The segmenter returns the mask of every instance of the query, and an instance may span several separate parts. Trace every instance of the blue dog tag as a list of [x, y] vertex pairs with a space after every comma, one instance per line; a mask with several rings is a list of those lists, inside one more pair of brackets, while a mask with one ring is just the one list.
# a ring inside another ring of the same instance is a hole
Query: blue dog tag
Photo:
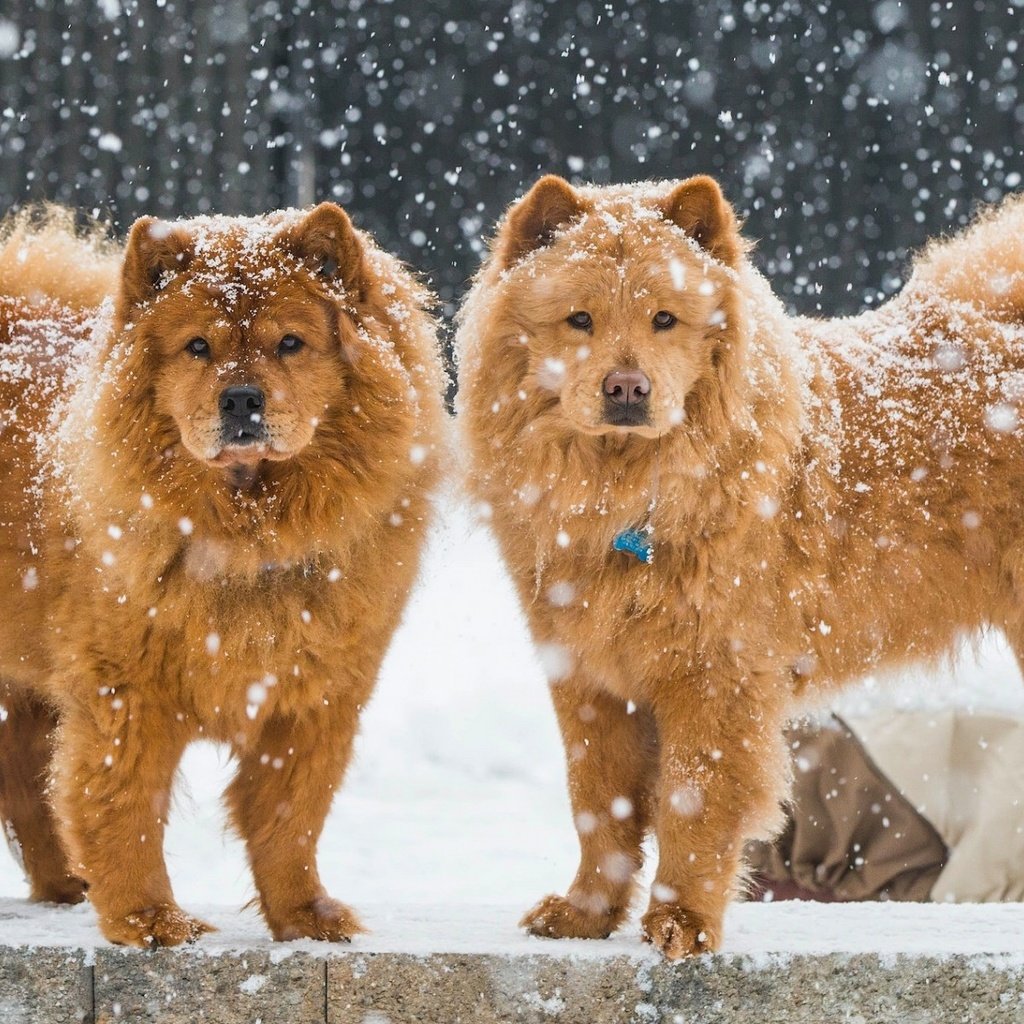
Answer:
[[612, 546], [614, 550], [632, 555], [645, 564], [651, 564], [653, 560], [653, 548], [649, 540], [649, 532], [634, 529], [628, 529], [621, 532], [614, 538]]

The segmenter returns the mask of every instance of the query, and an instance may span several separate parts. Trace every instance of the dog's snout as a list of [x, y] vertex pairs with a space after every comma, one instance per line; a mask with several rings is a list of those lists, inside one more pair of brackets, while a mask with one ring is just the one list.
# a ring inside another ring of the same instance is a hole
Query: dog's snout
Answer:
[[646, 403], [651, 390], [651, 381], [641, 370], [631, 370], [617, 369], [608, 374], [605, 378], [603, 384], [603, 391], [608, 401], [617, 406], [641, 405]]
[[264, 394], [260, 388], [252, 386], [238, 386], [225, 389], [220, 396], [220, 409], [223, 416], [241, 420], [250, 420], [253, 416], [262, 414], [265, 406]]

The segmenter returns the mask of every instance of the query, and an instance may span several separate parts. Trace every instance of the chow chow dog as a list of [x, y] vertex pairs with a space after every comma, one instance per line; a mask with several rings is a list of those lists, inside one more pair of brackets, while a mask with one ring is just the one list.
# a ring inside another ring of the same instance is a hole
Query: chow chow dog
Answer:
[[962, 634], [996, 625], [1024, 655], [1024, 459], [1019, 407], [1024, 398], [1024, 202], [1014, 200], [985, 215], [965, 234], [926, 249], [901, 295], [876, 310], [852, 319], [825, 321], [790, 317], [751, 263], [733, 211], [713, 179], [702, 176], [675, 183], [579, 188], [548, 175], [509, 210], [461, 313], [459, 411], [469, 462], [468, 485], [490, 518], [546, 666], [564, 745], [582, 860], [567, 895], [544, 898], [523, 920], [530, 933], [556, 937], [606, 937], [626, 917], [646, 830], [656, 831], [660, 857], [642, 932], [671, 959], [718, 948], [725, 907], [738, 885], [744, 840], [772, 831], [789, 779], [781, 726], [801, 697], [883, 667], [947, 654]]
[[[315, 847], [346, 765], [359, 719], [413, 581], [443, 455], [443, 372], [426, 293], [333, 203], [313, 208], [252, 218], [213, 217], [170, 223], [142, 217], [132, 228], [122, 252], [71, 231], [62, 212], [9, 219], [0, 250], [0, 672], [7, 693], [0, 768], [0, 815], [23, 856], [35, 899], [74, 902], [87, 890], [108, 940], [133, 945], [170, 945], [194, 939], [208, 927], [175, 905], [161, 842], [175, 770], [186, 744], [199, 737], [227, 743], [239, 764], [227, 796], [231, 819], [245, 841], [264, 917], [275, 938], [347, 939], [361, 928], [351, 909], [327, 896], [318, 878]], [[51, 810], [44, 796], [51, 739], [59, 714]]]

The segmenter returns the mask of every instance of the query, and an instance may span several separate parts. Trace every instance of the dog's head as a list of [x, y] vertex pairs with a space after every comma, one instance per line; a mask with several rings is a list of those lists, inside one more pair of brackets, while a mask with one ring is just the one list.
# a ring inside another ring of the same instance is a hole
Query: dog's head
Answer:
[[527, 353], [522, 389], [548, 397], [544, 414], [562, 417], [574, 431], [590, 435], [631, 434], [655, 439], [682, 425], [721, 382], [723, 362], [736, 339], [735, 270], [744, 253], [735, 215], [713, 179], [701, 175], [671, 187], [575, 189], [561, 178], [548, 175], [509, 211], [496, 240], [495, 257], [503, 271], [505, 308]]
[[252, 218], [204, 218], [172, 224], [145, 217], [134, 223], [126, 245], [118, 317], [147, 356], [155, 414], [176, 427], [183, 448], [197, 460], [243, 481], [261, 462], [290, 460], [310, 445], [325, 414], [343, 400], [346, 388], [346, 341], [357, 328], [351, 312], [358, 303], [366, 274], [364, 246], [343, 209], [325, 202], [308, 213]]

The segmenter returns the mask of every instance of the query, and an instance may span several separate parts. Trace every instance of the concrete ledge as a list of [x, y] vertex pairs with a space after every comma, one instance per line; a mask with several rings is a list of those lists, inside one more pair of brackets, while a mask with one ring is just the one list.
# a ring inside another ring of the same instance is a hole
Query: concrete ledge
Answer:
[[333, 954], [320, 958], [297, 953], [275, 962], [265, 953], [202, 955], [189, 951], [107, 952], [92, 966], [60, 949], [0, 951], [0, 1020], [7, 1024], [111, 1024], [122, 1022], [246, 1024], [495, 1024], [513, 1021], [528, 1024], [762, 1024], [766, 1022], [880, 1024], [930, 1024], [943, 1021], [1016, 1022], [1024, 1020], [1024, 969], [1017, 963], [980, 962], [969, 957], [933, 958], [904, 956], [885, 960], [869, 954], [785, 957], [769, 963], [727, 954], [675, 966], [632, 957], [578, 958], [553, 955]]
[[409, 908], [364, 915], [379, 931], [347, 948], [310, 943], [272, 944], [256, 918], [215, 908], [206, 913], [222, 930], [185, 949], [145, 951], [114, 948], [98, 938], [88, 908], [39, 908], [0, 899], [0, 1024], [111, 1024], [127, 1022], [242, 1024], [551, 1024], [740, 1024], [785, 1021], [794, 1024], [902, 1024], [1024, 1022], [1024, 907], [746, 906], [731, 913], [732, 951], [679, 964], [666, 964], [640, 943], [634, 928], [607, 942], [552, 942], [528, 939], [514, 931], [512, 908]]
[[769, 964], [725, 955], [694, 963], [653, 965], [624, 957], [582, 961], [554, 956], [511, 957], [457, 956], [420, 958], [389, 954], [332, 958], [328, 964], [328, 1024], [368, 1024], [469, 1021], [490, 1024], [501, 1022], [590, 1024], [763, 1024], [767, 1021], [819, 1024], [842, 1022], [920, 1024], [950, 1021], [1024, 1021], [1024, 972], [1018, 967], [988, 965], [982, 972], [968, 958], [936, 959], [904, 957], [885, 963], [870, 955], [801, 957]]
[[93, 989], [92, 969], [87, 951], [61, 948], [22, 948], [0, 947], [0, 1020], [5, 1024], [76, 1024], [94, 1018], [92, 999]]
[[325, 1024], [328, 960], [297, 952], [276, 962], [269, 953], [257, 950], [211, 956], [191, 951], [159, 950], [148, 953], [144, 951], [96, 950], [92, 997], [95, 1023], [150, 1021], [174, 1024], [207, 1020], [215, 1024], [271, 1024], [276, 1021], [300, 1024]]

